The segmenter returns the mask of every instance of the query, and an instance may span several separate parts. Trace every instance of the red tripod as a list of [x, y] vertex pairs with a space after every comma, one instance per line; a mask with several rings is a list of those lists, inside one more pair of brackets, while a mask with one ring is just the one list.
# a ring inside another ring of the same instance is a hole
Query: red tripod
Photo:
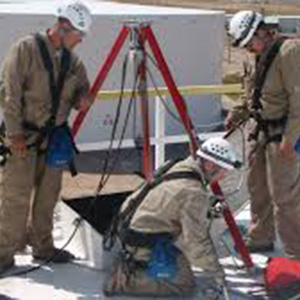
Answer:
[[[190, 151], [194, 157], [198, 146], [197, 140], [197, 136], [195, 132], [184, 100], [179, 92], [157, 41], [149, 24], [145, 23], [129, 22], [124, 25], [103, 65], [100, 69], [98, 74], [89, 92], [90, 97], [94, 100], [107, 75], [111, 68], [129, 33], [132, 42], [137, 46], [142, 55], [139, 67], [139, 73], [138, 75], [140, 79], [139, 90], [142, 120], [143, 140], [143, 173], [147, 180], [151, 180], [153, 173], [151, 158], [150, 138], [149, 127], [149, 114], [147, 93], [146, 84], [146, 59], [145, 44], [148, 42], [160, 71], [164, 79], [166, 85], [170, 93], [177, 111], [189, 137], [190, 141]], [[253, 268], [253, 263], [237, 226], [218, 183], [214, 183], [211, 187], [213, 192], [219, 197], [224, 206], [224, 217], [236, 246], [244, 262], [245, 266], [249, 269]], [[88, 111], [78, 113], [73, 123], [72, 132], [73, 136], [76, 135]]]

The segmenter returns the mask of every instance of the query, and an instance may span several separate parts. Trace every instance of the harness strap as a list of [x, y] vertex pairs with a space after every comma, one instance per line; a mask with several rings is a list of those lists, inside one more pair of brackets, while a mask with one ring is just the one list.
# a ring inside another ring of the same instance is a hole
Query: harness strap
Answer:
[[282, 45], [286, 38], [282, 36], [282, 38], [277, 39], [269, 48], [258, 60], [254, 76], [254, 88], [252, 100], [252, 107], [256, 112], [261, 109], [263, 108], [263, 107], [260, 100], [261, 96], [262, 89], [264, 85], [266, 78], [268, 72], [272, 64]]
[[266, 120], [261, 118], [260, 121], [257, 121], [257, 124], [254, 130], [249, 136], [248, 140], [257, 140], [258, 138], [259, 132], [262, 131], [265, 133], [266, 137], [266, 144], [270, 143], [271, 142], [281, 142], [282, 138], [282, 133], [270, 134], [270, 130], [268, 129], [275, 129], [279, 127], [284, 127], [288, 118], [285, 115], [284, 117], [276, 119], [270, 120]]
[[164, 181], [174, 180], [179, 179], [190, 179], [199, 180], [204, 187], [205, 185], [200, 174], [194, 171], [189, 171], [175, 172], [167, 173], [176, 162], [177, 164], [177, 160], [173, 161], [169, 161], [161, 167], [155, 172], [153, 181], [144, 183], [143, 185], [139, 187], [139, 191], [137, 195], [130, 202], [126, 208], [122, 211], [116, 214], [113, 219], [109, 230], [105, 233], [103, 241], [103, 245], [104, 249], [109, 250], [113, 247], [117, 236], [121, 239], [120, 236], [122, 234], [126, 234], [126, 229], [128, 231], [130, 222], [134, 214], [140, 205], [147, 195], [152, 189], [160, 184]]
[[182, 179], [190, 179], [197, 180], [203, 183], [203, 180], [200, 174], [194, 171], [177, 171], [179, 172], [174, 172], [168, 173], [158, 178], [156, 178], [151, 182], [147, 182], [136, 197], [130, 202], [126, 209], [119, 214], [119, 218], [122, 222], [123, 226], [122, 225], [123, 229], [125, 228], [129, 228], [129, 225], [132, 218], [134, 214], [142, 202], [151, 190], [161, 184], [162, 182], [167, 181]]
[[25, 121], [23, 122], [23, 126], [27, 129], [34, 131], [38, 131], [40, 133], [35, 143], [29, 146], [34, 146], [39, 147], [55, 125], [57, 112], [59, 107], [61, 93], [62, 91], [66, 75], [70, 67], [71, 59], [70, 51], [65, 48], [62, 49], [62, 53], [59, 72], [58, 77], [57, 84], [55, 83], [54, 68], [52, 60], [46, 44], [43, 37], [38, 33], [34, 35], [41, 55], [44, 66], [48, 73], [49, 80], [49, 84], [51, 95], [51, 114], [49, 119], [48, 119], [43, 127], [39, 127], [32, 123]]
[[147, 233], [134, 230], [130, 228], [128, 228], [125, 233], [122, 239], [122, 243], [126, 244], [127, 246], [136, 247], [145, 247], [149, 248], [153, 247], [154, 243], [159, 240], [166, 240], [171, 241], [173, 240], [173, 236], [168, 232], [152, 233]]
[[59, 107], [60, 97], [64, 82], [65, 78], [70, 66], [70, 57], [71, 59], [70, 52], [66, 48], [62, 48], [62, 53], [60, 65], [60, 69], [58, 77], [57, 83], [55, 82], [53, 62], [49, 53], [48, 48], [42, 36], [38, 32], [35, 36], [37, 44], [38, 45], [43, 62], [45, 68], [48, 72], [49, 76], [49, 83], [51, 95], [52, 104], [51, 113], [51, 122], [55, 122], [57, 112]]
[[283, 125], [285, 117], [275, 120], [264, 120], [261, 116], [260, 112], [263, 108], [261, 101], [262, 87], [263, 89], [268, 72], [270, 68], [282, 45], [286, 39], [285, 37], [281, 37], [272, 43], [268, 50], [257, 60], [256, 69], [254, 76], [254, 87], [252, 99], [252, 106], [253, 112], [251, 116], [257, 121], [257, 125], [253, 133], [249, 135], [249, 140], [253, 139], [257, 140], [260, 131], [263, 131], [265, 134], [267, 139], [267, 143], [275, 141], [281, 140], [281, 135], [277, 134], [273, 136], [269, 136], [269, 127], [276, 126], [274, 127], [280, 126], [277, 124]]

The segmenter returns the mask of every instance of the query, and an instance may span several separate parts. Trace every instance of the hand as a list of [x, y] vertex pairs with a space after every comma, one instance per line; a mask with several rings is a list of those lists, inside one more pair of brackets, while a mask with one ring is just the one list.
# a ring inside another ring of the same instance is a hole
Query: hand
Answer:
[[25, 138], [23, 134], [17, 134], [8, 137], [9, 141], [10, 148], [12, 152], [12, 154], [18, 156], [16, 157], [24, 158], [26, 155], [26, 147]]
[[280, 144], [280, 151], [283, 158], [290, 161], [291, 159], [292, 161], [295, 156], [294, 144], [287, 142], [283, 140]]
[[92, 104], [93, 102], [92, 98], [89, 96], [88, 96], [81, 98], [81, 99], [79, 103], [79, 109], [80, 111], [84, 111], [84, 112], [88, 110]]
[[234, 119], [232, 113], [228, 113], [228, 114], [225, 119], [225, 130], [228, 131], [232, 130], [233, 129], [237, 126], [236, 123], [235, 121], [234, 123]]

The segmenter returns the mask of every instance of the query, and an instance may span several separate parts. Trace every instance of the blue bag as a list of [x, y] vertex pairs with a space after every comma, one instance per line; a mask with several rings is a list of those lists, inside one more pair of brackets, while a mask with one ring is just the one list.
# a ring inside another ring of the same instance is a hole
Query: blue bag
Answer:
[[297, 153], [300, 154], [300, 136], [295, 144], [294, 148]]
[[67, 166], [73, 162], [77, 150], [75, 145], [69, 128], [67, 124], [62, 124], [64, 125], [58, 126], [53, 128], [49, 137], [48, 147], [46, 155], [46, 164], [51, 168], [57, 169], [61, 169]]
[[154, 279], [165, 279], [172, 280], [176, 275], [178, 270], [177, 261], [177, 256], [179, 252], [177, 248], [169, 241], [165, 239], [160, 239], [155, 242], [150, 255], [150, 260], [147, 267], [147, 272], [146, 270], [148, 276]]

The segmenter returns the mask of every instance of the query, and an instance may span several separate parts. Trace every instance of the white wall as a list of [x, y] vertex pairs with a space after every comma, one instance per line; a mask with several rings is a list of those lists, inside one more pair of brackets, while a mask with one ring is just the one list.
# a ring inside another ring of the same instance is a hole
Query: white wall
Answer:
[[[152, 27], [161, 47], [177, 85], [196, 85], [217, 84], [221, 83], [224, 42], [224, 30], [225, 14], [221, 12], [160, 7], [154, 7], [90, 1], [88, 3], [94, 16], [91, 32], [79, 47], [78, 52], [86, 64], [92, 82], [100, 66], [109, 53], [110, 48], [122, 27], [124, 22], [133, 19], [141, 21], [152, 21]], [[0, 59], [1, 61], [11, 43], [16, 39], [27, 33], [38, 31], [51, 26], [54, 19], [52, 15], [57, 1], [45, 2], [31, 2], [11, 4], [0, 4]], [[87, 143], [103, 141], [109, 139], [112, 125], [104, 125], [104, 119], [113, 119], [117, 101], [105, 102], [100, 101], [93, 107], [78, 136], [78, 142]], [[220, 105], [215, 96], [201, 96], [187, 99], [188, 106], [195, 124], [209, 123], [219, 119]], [[107, 79], [102, 89], [119, 89], [120, 85], [122, 60], [129, 48], [126, 43]], [[167, 134], [179, 134], [184, 132], [180, 125], [167, 116], [166, 124]], [[129, 67], [128, 71], [126, 88], [132, 88], [133, 70]], [[159, 74], [151, 67], [158, 85], [164, 85]], [[151, 130], [153, 135], [154, 114], [153, 100], [151, 106]], [[132, 138], [133, 121], [131, 119], [126, 138]], [[136, 116], [137, 133], [140, 129], [140, 116]]]

